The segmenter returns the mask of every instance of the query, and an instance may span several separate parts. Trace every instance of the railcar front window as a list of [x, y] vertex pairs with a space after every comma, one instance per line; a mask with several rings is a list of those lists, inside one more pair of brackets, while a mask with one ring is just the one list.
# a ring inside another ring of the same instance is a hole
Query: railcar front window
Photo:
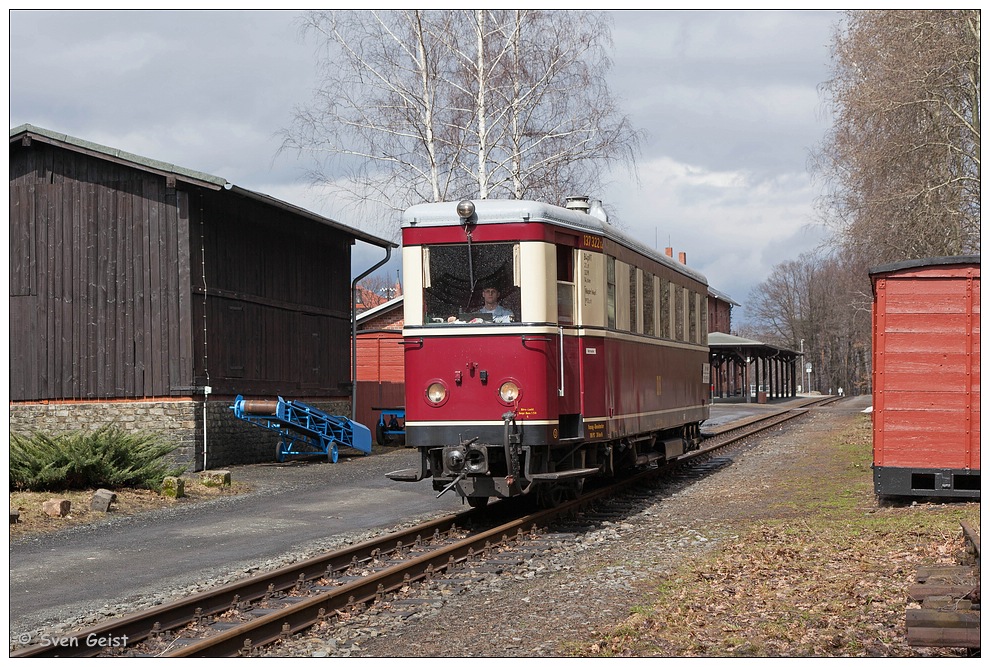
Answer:
[[430, 246], [424, 249], [424, 282], [423, 299], [425, 324], [504, 323], [519, 321], [520, 308], [520, 285], [518, 265], [518, 244], [509, 243], [464, 244]]

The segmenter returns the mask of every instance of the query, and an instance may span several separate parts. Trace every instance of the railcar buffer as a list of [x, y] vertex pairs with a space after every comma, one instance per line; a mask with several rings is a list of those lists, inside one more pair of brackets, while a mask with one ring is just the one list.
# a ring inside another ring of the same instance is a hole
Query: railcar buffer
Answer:
[[330, 415], [316, 408], [297, 401], [288, 401], [279, 396], [277, 400], [259, 399], [247, 399], [239, 394], [231, 408], [237, 418], [260, 427], [277, 431], [281, 437], [276, 449], [276, 460], [282, 462], [290, 457], [324, 455], [331, 462], [338, 462], [339, 446], [349, 447], [367, 454], [371, 453], [371, 432], [366, 426], [341, 416]]

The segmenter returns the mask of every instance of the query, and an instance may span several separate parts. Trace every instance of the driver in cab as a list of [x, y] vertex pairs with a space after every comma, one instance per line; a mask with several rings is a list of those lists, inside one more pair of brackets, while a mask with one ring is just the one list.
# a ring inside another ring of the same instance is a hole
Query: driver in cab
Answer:
[[[513, 315], [512, 311], [506, 308], [499, 303], [500, 293], [498, 289], [492, 285], [487, 285], [482, 290], [482, 295], [484, 302], [481, 308], [475, 312], [485, 314], [490, 314], [492, 322], [501, 323], [509, 323]], [[466, 315], [459, 316], [450, 316], [447, 321], [451, 322], [466, 321], [460, 318]], [[466, 320], [473, 323], [486, 321], [483, 318], [476, 317]]]

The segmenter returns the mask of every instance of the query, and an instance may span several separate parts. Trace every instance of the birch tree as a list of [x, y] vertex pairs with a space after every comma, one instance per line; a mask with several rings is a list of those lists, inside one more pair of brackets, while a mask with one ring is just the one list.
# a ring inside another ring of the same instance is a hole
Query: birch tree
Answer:
[[385, 12], [359, 11], [309, 12], [303, 19], [305, 33], [319, 44], [320, 84], [312, 101], [296, 110], [292, 126], [283, 132], [283, 150], [296, 150], [313, 158], [309, 179], [357, 202], [372, 202], [396, 211], [414, 203], [468, 198], [530, 198], [561, 202], [570, 194], [594, 194], [603, 187], [601, 175], [615, 163], [634, 169], [642, 134], [633, 128], [608, 90], [610, 32], [606, 13], [526, 10], [469, 10], [447, 11], [394, 10]]

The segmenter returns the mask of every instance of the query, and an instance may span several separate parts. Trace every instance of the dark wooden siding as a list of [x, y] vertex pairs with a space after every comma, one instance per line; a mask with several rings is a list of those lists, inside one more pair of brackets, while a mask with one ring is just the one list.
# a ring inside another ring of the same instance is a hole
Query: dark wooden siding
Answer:
[[218, 190], [137, 165], [32, 139], [10, 144], [10, 384], [12, 401], [129, 398], [198, 395], [207, 383], [220, 400], [238, 393], [314, 398], [349, 396], [350, 371], [350, 234], [237, 191]]
[[179, 212], [186, 194], [167, 187], [164, 177], [35, 142], [32, 146], [10, 146], [10, 372], [11, 400], [70, 399], [170, 396], [192, 381], [192, 350], [188, 330], [189, 273], [188, 218]]
[[299, 218], [280, 210], [258, 207], [252, 200], [224, 193], [203, 192], [193, 201], [191, 253], [198, 264], [193, 281], [193, 317], [197, 348], [205, 351], [195, 362], [196, 383], [209, 383], [217, 395], [279, 395], [286, 397], [349, 396], [350, 360], [350, 236], [316, 222]]

